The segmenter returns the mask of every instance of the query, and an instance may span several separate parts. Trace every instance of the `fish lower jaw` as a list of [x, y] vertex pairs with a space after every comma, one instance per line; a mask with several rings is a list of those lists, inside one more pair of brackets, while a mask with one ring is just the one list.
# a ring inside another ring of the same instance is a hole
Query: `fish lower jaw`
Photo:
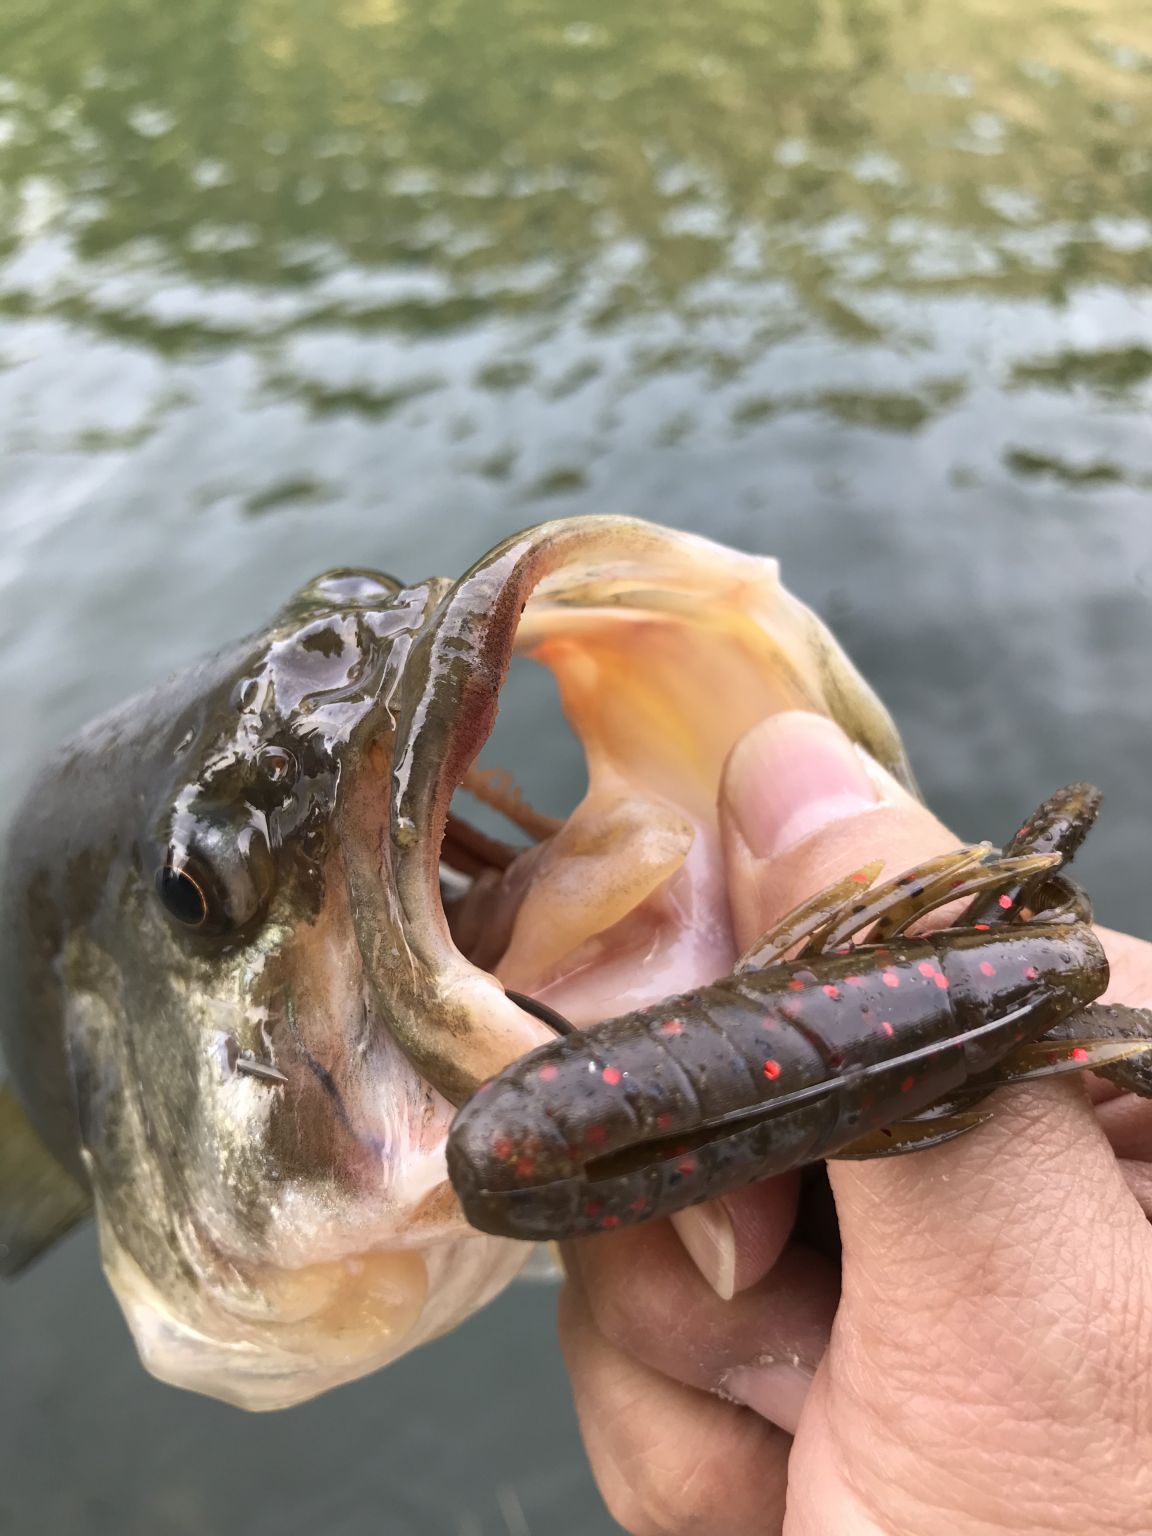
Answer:
[[497, 1294], [515, 1277], [530, 1255], [529, 1247], [473, 1234], [420, 1249], [376, 1250], [289, 1270], [259, 1265], [252, 1268], [242, 1294], [207, 1285], [159, 1288], [153, 1284], [101, 1220], [100, 1237], [104, 1266], [145, 1368], [157, 1379], [255, 1412], [290, 1407], [374, 1371], [454, 1327]]

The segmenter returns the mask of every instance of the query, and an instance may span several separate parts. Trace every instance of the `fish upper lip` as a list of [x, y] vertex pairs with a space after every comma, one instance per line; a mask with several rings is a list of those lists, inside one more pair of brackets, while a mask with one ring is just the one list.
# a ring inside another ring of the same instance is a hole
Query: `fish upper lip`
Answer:
[[[417, 991], [445, 1014], [455, 1014], [446, 1029], [458, 1042], [452, 1050], [424, 1049], [400, 1026], [393, 1030], [418, 1070], [448, 1099], [458, 1104], [503, 1063], [551, 1037], [551, 1032], [507, 997], [499, 981], [470, 962], [455, 945], [442, 907], [438, 862], [452, 797], [492, 730], [524, 607], [544, 575], [578, 558], [589, 543], [620, 543], [629, 529], [642, 543], [661, 536], [651, 525], [617, 518], [588, 518], [530, 528], [491, 550], [444, 594], [409, 654], [393, 752], [389, 817], [391, 872]], [[468, 1016], [478, 1009], [484, 1022], [477, 1030]]]

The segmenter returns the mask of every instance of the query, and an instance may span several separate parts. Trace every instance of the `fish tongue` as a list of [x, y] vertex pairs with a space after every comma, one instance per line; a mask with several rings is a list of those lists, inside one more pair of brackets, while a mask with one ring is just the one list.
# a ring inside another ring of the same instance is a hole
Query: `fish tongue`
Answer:
[[641, 794], [606, 768], [594, 774], [590, 791], [560, 831], [537, 852], [531, 883], [518, 911], [509, 944], [496, 972], [503, 984], [528, 993], [540, 986], [560, 962], [590, 939], [621, 922], [684, 866], [696, 832], [686, 814], [668, 802]]

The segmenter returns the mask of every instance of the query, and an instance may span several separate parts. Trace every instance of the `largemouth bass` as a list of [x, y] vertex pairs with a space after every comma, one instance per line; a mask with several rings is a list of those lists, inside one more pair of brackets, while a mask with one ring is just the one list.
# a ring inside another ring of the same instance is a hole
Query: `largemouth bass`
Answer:
[[[515, 994], [553, 1005], [580, 1025], [710, 982], [735, 960], [717, 823], [717, 793], [725, 755], [759, 719], [792, 707], [828, 714], [902, 783], [912, 778], [890, 717], [819, 619], [781, 586], [776, 563], [639, 521], [597, 516], [551, 523], [507, 539], [456, 582], [438, 578], [409, 585], [372, 571], [332, 571], [300, 591], [268, 626], [89, 726], [43, 767], [14, 821], [3, 862], [1, 1025], [10, 1081], [0, 1108], [0, 1267], [14, 1273], [92, 1207], [104, 1266], [147, 1368], [162, 1379], [255, 1409], [285, 1406], [373, 1370], [461, 1322], [512, 1280], [530, 1249], [468, 1228], [445, 1174], [445, 1141], [455, 1108], [492, 1075], [552, 1036]], [[514, 652], [549, 667], [587, 763], [588, 790], [566, 821], [553, 823], [473, 774]], [[483, 836], [451, 813], [452, 795], [466, 781], [534, 836], [522, 851]]]

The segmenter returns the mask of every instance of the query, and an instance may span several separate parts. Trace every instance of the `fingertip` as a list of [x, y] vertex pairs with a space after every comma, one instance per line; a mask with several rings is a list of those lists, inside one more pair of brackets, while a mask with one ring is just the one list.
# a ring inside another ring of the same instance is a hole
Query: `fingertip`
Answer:
[[765, 1419], [790, 1434], [795, 1435], [799, 1428], [803, 1410], [815, 1378], [812, 1370], [786, 1360], [761, 1362], [751, 1366], [741, 1367], [729, 1374], [723, 1384], [725, 1393], [734, 1400], [752, 1409]]
[[866, 757], [831, 719], [810, 713], [793, 710], [762, 721], [736, 744], [726, 764], [720, 797], [747, 849], [757, 858], [772, 859], [834, 821], [846, 819], [874, 808], [883, 798], [880, 786], [868, 771]]
[[799, 1188], [799, 1175], [790, 1174], [760, 1182], [717, 1200], [676, 1213], [671, 1222], [691, 1260], [716, 1294], [726, 1301], [759, 1282], [772, 1268], [789, 1241], [795, 1223]]
[[801, 712], [789, 712], [761, 722], [743, 737], [730, 754], [722, 782], [719, 809], [729, 892], [738, 945], [745, 947], [799, 903], [878, 856], [894, 871], [955, 847], [958, 841], [930, 812], [828, 719]]
[[736, 1239], [734, 1225], [725, 1200], [721, 1199], [673, 1213], [671, 1220], [672, 1225], [686, 1252], [703, 1278], [722, 1300], [731, 1300], [736, 1291]]

